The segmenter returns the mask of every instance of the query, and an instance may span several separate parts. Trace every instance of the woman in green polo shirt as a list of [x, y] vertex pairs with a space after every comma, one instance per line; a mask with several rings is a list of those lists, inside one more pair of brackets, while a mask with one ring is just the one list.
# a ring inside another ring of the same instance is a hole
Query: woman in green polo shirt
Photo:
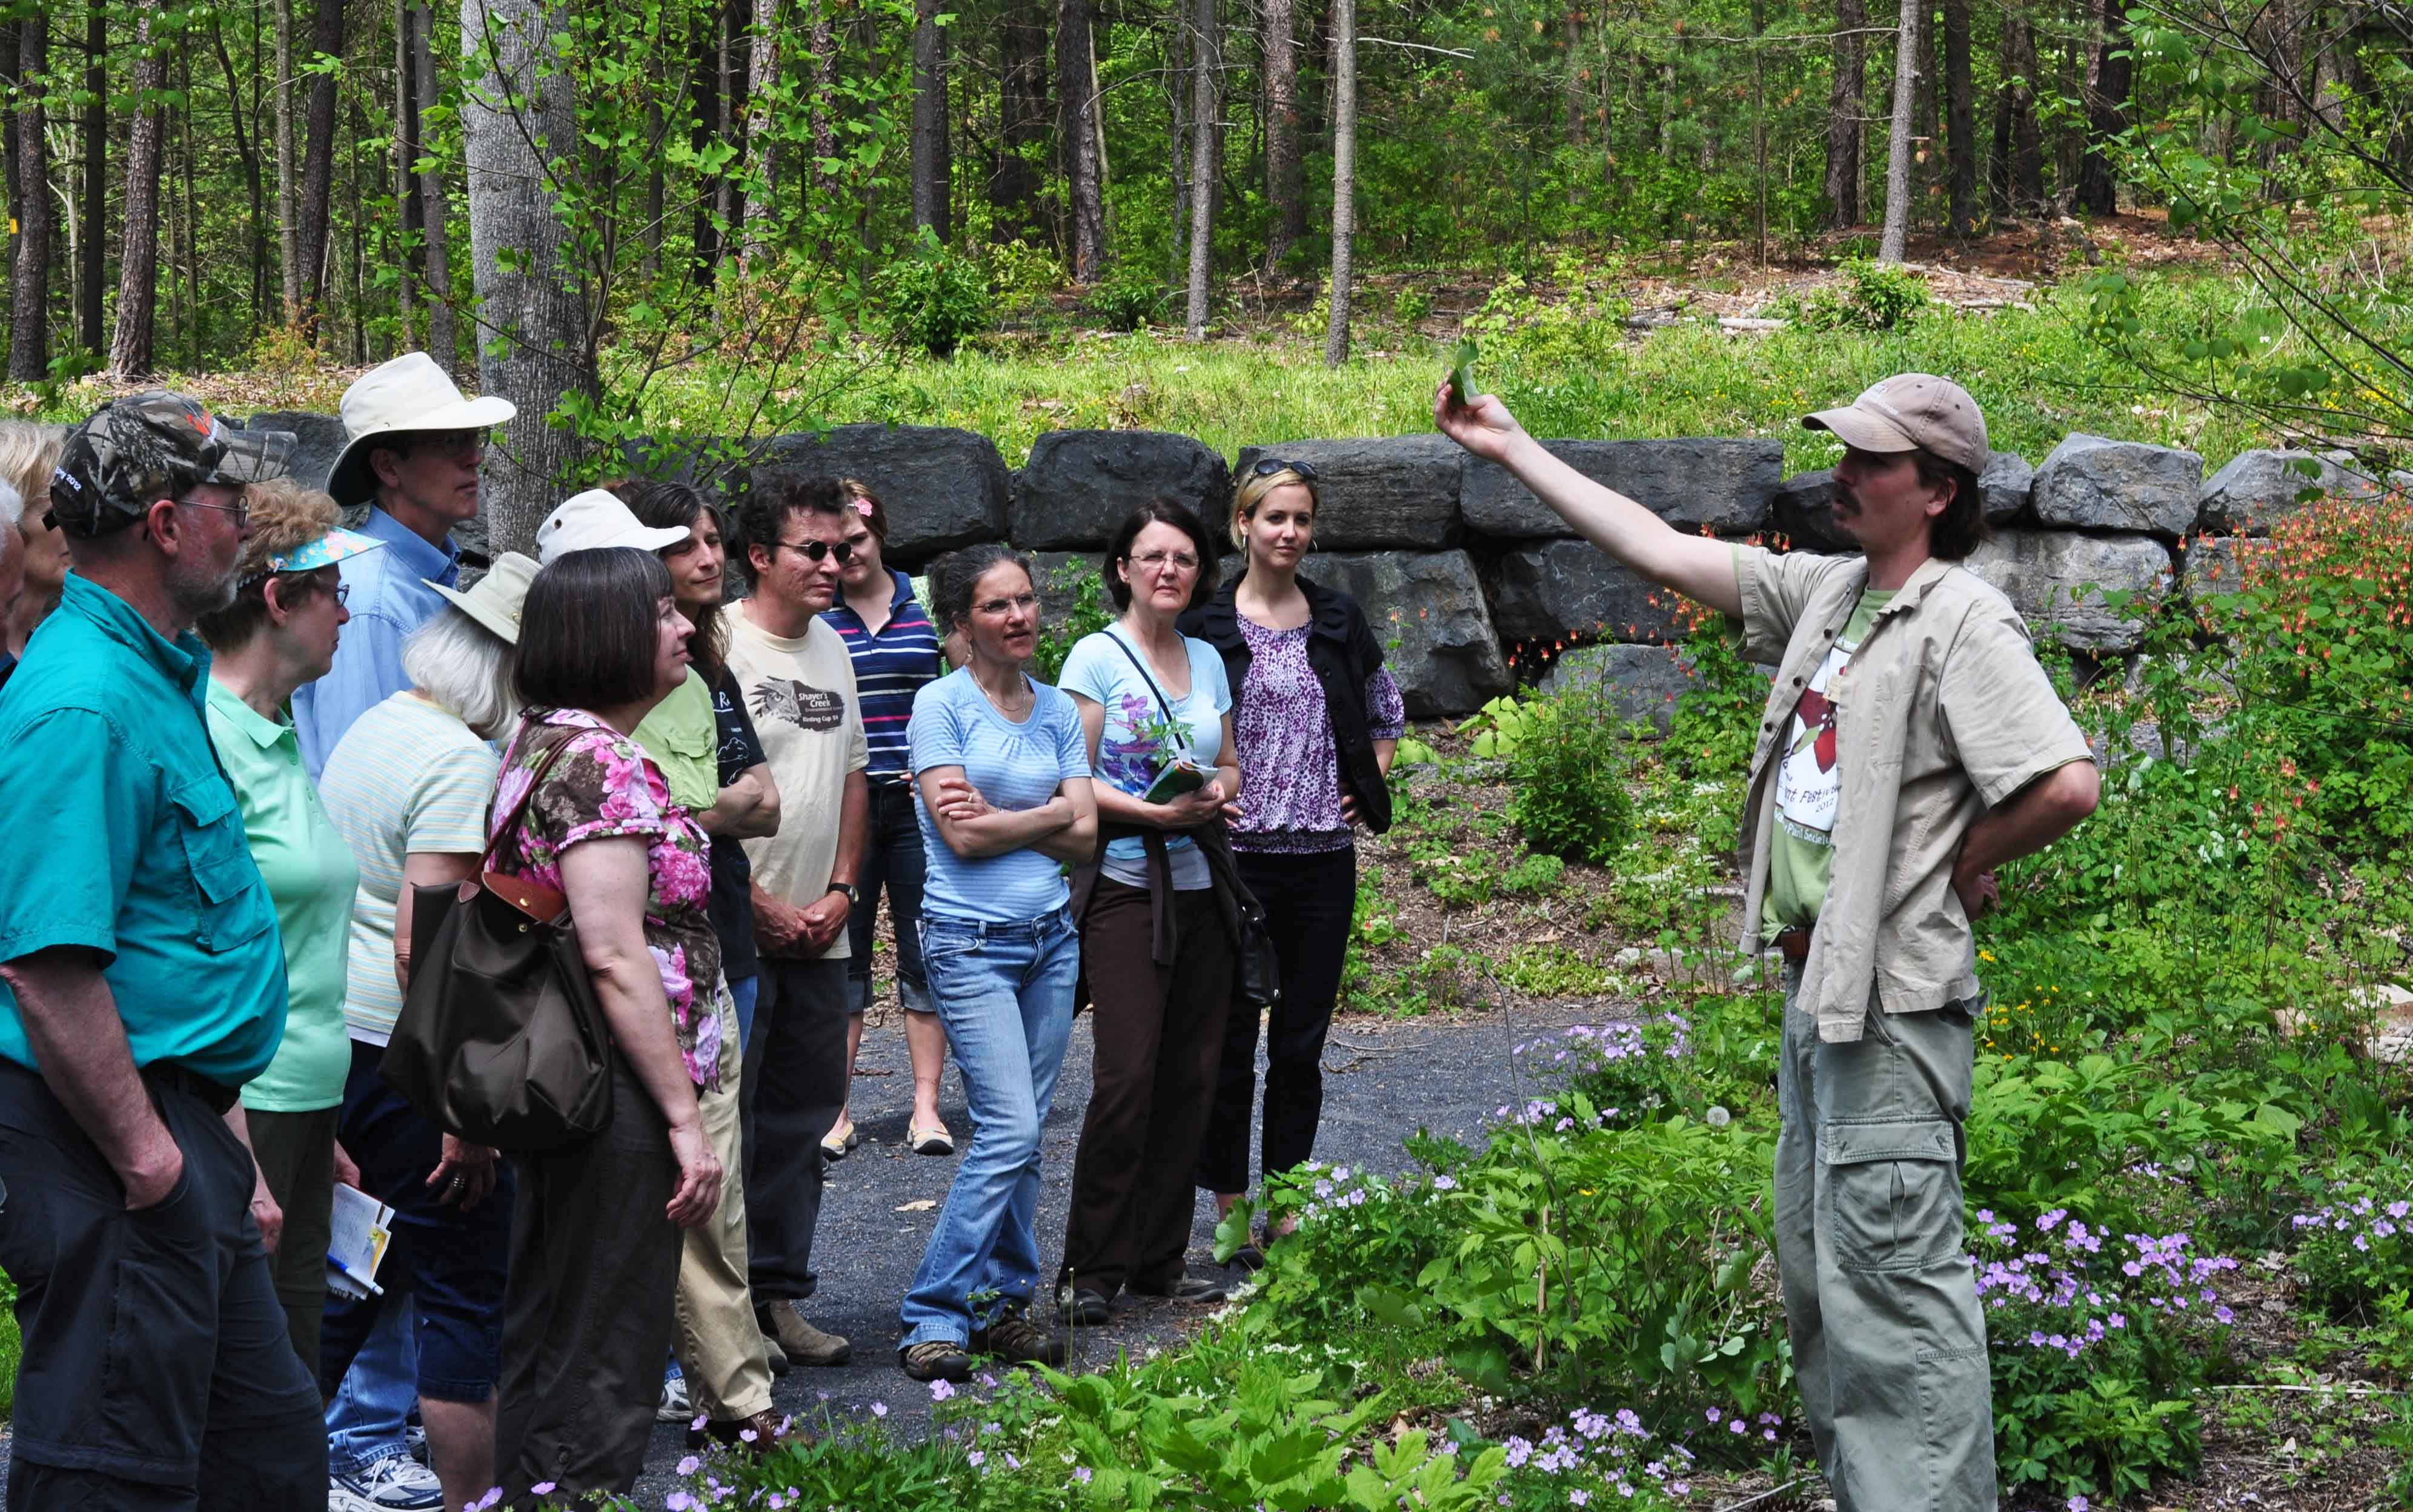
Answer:
[[229, 1119], [252, 1148], [259, 1177], [253, 1206], [267, 1242], [293, 1346], [315, 1379], [318, 1370], [333, 1183], [359, 1179], [336, 1144], [335, 1126], [351, 1058], [343, 1015], [349, 922], [358, 867], [307, 777], [287, 705], [294, 689], [327, 673], [347, 615], [336, 563], [383, 543], [338, 527], [333, 498], [282, 481], [246, 486], [242, 498], [253, 527], [239, 563], [234, 601], [200, 621], [198, 630], [213, 652], [206, 703], [209, 732], [241, 808], [249, 847], [275, 910], [286, 958], [289, 1001], [283, 1040], [266, 1071], [245, 1086]]

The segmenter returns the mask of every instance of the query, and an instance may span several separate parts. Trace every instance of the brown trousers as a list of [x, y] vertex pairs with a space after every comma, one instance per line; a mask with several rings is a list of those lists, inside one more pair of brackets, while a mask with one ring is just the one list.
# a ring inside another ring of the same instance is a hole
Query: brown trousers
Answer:
[[1136, 1293], [1163, 1294], [1183, 1277], [1195, 1207], [1192, 1170], [1217, 1081], [1234, 975], [1234, 947], [1210, 889], [1178, 892], [1172, 911], [1178, 941], [1169, 966], [1153, 961], [1151, 895], [1100, 877], [1081, 926], [1085, 969], [1093, 1002], [1093, 1087], [1075, 1159], [1063, 1264], [1058, 1282], [1112, 1297], [1126, 1284]]

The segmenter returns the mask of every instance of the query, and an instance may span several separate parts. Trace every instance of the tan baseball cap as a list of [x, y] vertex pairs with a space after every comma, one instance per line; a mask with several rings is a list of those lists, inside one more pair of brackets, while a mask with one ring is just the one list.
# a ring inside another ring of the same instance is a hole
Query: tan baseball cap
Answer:
[[1948, 379], [1922, 373], [1907, 373], [1887, 378], [1863, 392], [1848, 408], [1823, 410], [1804, 417], [1803, 426], [1829, 431], [1847, 445], [1869, 452], [1892, 453], [1922, 450], [1981, 474], [1991, 455], [1986, 427], [1980, 409], [1963, 388]]

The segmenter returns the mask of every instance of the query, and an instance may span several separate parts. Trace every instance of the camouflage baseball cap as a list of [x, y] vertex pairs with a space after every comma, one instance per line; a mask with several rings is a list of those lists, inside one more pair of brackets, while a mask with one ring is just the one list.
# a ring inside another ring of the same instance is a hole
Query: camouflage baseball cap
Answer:
[[52, 482], [52, 507], [60, 525], [71, 533], [91, 538], [134, 524], [156, 500], [177, 498], [201, 482], [237, 486], [284, 476], [296, 438], [289, 432], [229, 428], [194, 397], [166, 391], [147, 391], [106, 404], [68, 436]]

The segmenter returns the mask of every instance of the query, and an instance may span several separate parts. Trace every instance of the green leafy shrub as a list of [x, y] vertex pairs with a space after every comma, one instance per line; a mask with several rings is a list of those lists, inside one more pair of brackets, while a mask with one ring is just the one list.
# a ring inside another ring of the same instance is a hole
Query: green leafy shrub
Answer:
[[1518, 897], [1546, 897], [1559, 889], [1566, 865], [1561, 857], [1547, 854], [1528, 854], [1501, 874], [1499, 885], [1503, 892]]
[[1092, 287], [1083, 303], [1085, 309], [1109, 328], [1120, 332], [1133, 332], [1158, 320], [1171, 297], [1171, 291], [1160, 277], [1134, 264], [1118, 264]]
[[990, 327], [993, 312], [985, 270], [970, 257], [936, 245], [925, 230], [924, 243], [910, 255], [890, 265], [880, 276], [879, 284], [891, 334], [896, 339], [941, 358], [950, 357], [966, 339]]
[[1069, 594], [1071, 605], [1060, 616], [1042, 624], [1029, 672], [1033, 678], [1052, 684], [1057, 680], [1073, 646], [1082, 638], [1102, 630], [1112, 621], [1113, 613], [1099, 572], [1082, 571], [1034, 586], [1044, 606]]
[[1613, 989], [1610, 971], [1565, 945], [1531, 943], [1511, 948], [1497, 963], [1499, 980], [1528, 996], [1546, 998], [1587, 997], [1602, 995]]
[[1626, 763], [1621, 729], [1606, 701], [1596, 691], [1578, 689], [1535, 703], [1510, 757], [1510, 777], [1514, 789], [1511, 810], [1530, 847], [1537, 852], [1596, 864], [1604, 862], [1626, 842], [1633, 806], [1624, 785]]
[[1934, 304], [1923, 279], [1913, 272], [1853, 257], [1841, 263], [1842, 286], [1821, 289], [1800, 304], [1794, 318], [1798, 323], [1814, 332], [1843, 330], [1890, 332], [1909, 324]]
[[2332, 1188], [2328, 1202], [2294, 1216], [2295, 1263], [2313, 1298], [2340, 1317], [2367, 1318], [2380, 1314], [2379, 1303], [2391, 1293], [2402, 1292], [2413, 1274], [2413, 1182], [2387, 1186], [2358, 1180]]

